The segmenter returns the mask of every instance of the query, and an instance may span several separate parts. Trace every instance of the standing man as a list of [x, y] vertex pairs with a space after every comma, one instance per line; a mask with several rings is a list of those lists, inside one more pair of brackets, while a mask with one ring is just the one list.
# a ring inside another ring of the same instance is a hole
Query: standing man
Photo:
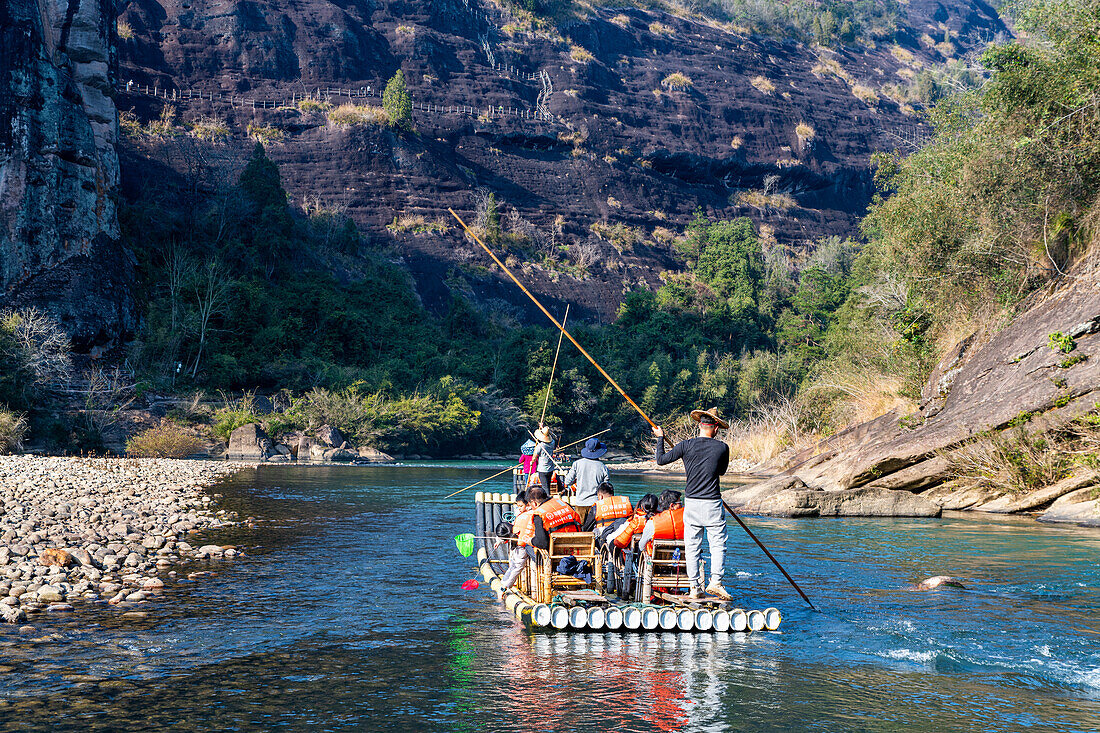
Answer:
[[548, 497], [551, 492], [551, 477], [554, 467], [553, 453], [554, 443], [553, 439], [546, 426], [541, 426], [533, 434], [538, 443], [533, 450], [532, 460], [541, 485]]
[[589, 438], [580, 452], [582, 456], [571, 465], [564, 482], [566, 488], [576, 483], [576, 491], [573, 502], [574, 506], [591, 507], [597, 503], [597, 491], [601, 484], [609, 481], [609, 473], [607, 467], [599, 459], [607, 452], [608, 447], [596, 438]]
[[711, 569], [710, 582], [703, 592], [727, 600], [733, 599], [722, 585], [727, 530], [718, 478], [726, 472], [729, 462], [729, 447], [714, 437], [718, 430], [728, 428], [728, 423], [719, 417], [716, 406], [707, 411], [696, 409], [690, 415], [699, 425], [699, 436], [681, 442], [666, 453], [664, 449], [664, 433], [661, 427], [653, 427], [653, 433], [657, 438], [655, 460], [658, 465], [665, 465], [683, 459], [686, 475], [684, 523], [688, 575], [692, 584], [691, 597], [698, 597], [704, 581], [699, 572], [699, 562], [704, 532], [709, 542]]

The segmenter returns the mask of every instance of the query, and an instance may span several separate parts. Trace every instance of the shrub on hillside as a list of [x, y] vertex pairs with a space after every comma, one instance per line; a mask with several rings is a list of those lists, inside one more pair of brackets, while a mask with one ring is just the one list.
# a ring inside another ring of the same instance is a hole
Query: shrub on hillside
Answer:
[[0, 407], [0, 454], [5, 454], [22, 449], [22, 440], [27, 430], [27, 422], [24, 416]]
[[684, 74], [679, 72], [675, 72], [665, 77], [661, 83], [664, 88], [671, 91], [686, 91], [693, 86], [692, 80]]
[[412, 130], [412, 100], [407, 88], [405, 77], [400, 68], [386, 85], [383, 94], [383, 107], [389, 119], [389, 124], [399, 129], [406, 130]]
[[255, 397], [250, 393], [235, 402], [226, 401], [225, 405], [215, 411], [213, 429], [216, 436], [223, 442], [228, 442], [231, 433], [240, 426], [250, 423], [261, 421], [255, 410]]
[[201, 452], [205, 446], [201, 440], [184, 427], [172, 422], [165, 422], [159, 426], [148, 429], [131, 437], [126, 444], [127, 455], [135, 457], [184, 458]]

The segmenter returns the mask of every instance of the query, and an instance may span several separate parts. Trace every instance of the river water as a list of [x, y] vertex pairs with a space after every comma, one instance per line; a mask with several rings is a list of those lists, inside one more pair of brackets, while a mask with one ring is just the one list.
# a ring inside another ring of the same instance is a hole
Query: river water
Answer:
[[[797, 520], [754, 518], [748, 520], [822, 611], [811, 612], [736, 526], [729, 528], [728, 585], [744, 608], [780, 607], [785, 622], [778, 633], [705, 635], [647, 634], [527, 634], [486, 590], [462, 591], [460, 584], [477, 573], [473, 562], [458, 555], [452, 537], [472, 529], [472, 496], [440, 498], [490, 473], [484, 466], [439, 465], [408, 467], [270, 467], [245, 470], [220, 488], [226, 507], [260, 519], [255, 529], [235, 528], [212, 538], [247, 549], [247, 557], [214, 565], [217, 577], [171, 585], [142, 622], [124, 621], [114, 608], [83, 608], [67, 619], [37, 619], [35, 638], [0, 629], [0, 731], [43, 730], [537, 731], [541, 730], [1100, 731], [1100, 531], [1040, 525], [1030, 520], [981, 518]], [[905, 586], [937, 573], [963, 577], [969, 588], [908, 592]], [[632, 496], [676, 484], [672, 479], [616, 477], [618, 491]], [[508, 480], [486, 484], [507, 492]]]

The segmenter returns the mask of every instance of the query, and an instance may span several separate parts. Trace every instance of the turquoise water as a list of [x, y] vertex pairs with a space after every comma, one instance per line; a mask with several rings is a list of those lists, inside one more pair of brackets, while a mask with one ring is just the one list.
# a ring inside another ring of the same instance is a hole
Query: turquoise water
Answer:
[[[70, 618], [41, 620], [35, 642], [0, 628], [0, 730], [409, 730], [530, 731], [535, 730], [1100, 731], [1100, 532], [1018, 520], [948, 519], [748, 520], [823, 612], [812, 613], [737, 527], [731, 525], [727, 559], [731, 590], [744, 607], [778, 606], [785, 613], [781, 632], [748, 635], [594, 634], [528, 635], [486, 591], [459, 588], [477, 569], [455, 551], [453, 536], [472, 529], [472, 496], [442, 497], [498, 469], [447, 467], [265, 467], [243, 471], [221, 489], [226, 507], [260, 519], [255, 529], [238, 528], [215, 538], [249, 549], [246, 558], [214, 565], [218, 577], [170, 586], [143, 622], [125, 622], [113, 608], [84, 609]], [[937, 573], [961, 577], [969, 587], [916, 594], [905, 587]], [[619, 476], [616, 486], [635, 496], [676, 482]], [[486, 485], [507, 492], [508, 476]]]

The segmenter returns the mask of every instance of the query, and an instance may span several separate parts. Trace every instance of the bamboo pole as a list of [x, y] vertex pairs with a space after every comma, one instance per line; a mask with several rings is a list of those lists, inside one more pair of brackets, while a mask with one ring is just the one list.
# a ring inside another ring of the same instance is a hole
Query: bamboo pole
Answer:
[[[460, 224], [468, 235], [474, 239], [490, 256], [493, 260], [509, 277], [577, 348], [652, 428], [658, 429], [658, 425], [632, 400], [618, 384], [550, 313], [477, 235], [473, 233], [465, 223], [451, 208], [447, 209]], [[798, 585], [771, 553], [730, 506], [722, 499], [723, 508], [730, 514], [761, 549], [813, 610], [817, 609]], [[661, 439], [671, 447], [671, 441], [662, 432]]]
[[593, 437], [596, 437], [610, 431], [612, 428], [607, 428], [596, 433], [585, 437], [576, 441], [570, 443], [559, 447], [558, 450], [561, 451], [566, 448], [571, 447], [579, 443], [584, 442]]
[[445, 497], [444, 499], [453, 497], [463, 492], [499, 476], [509, 471], [511, 471], [522, 466], [522, 464], [516, 464], [518, 465], [511, 466], [493, 475], [468, 486]]
[[[539, 423], [539, 428], [543, 427], [549, 398], [556, 369], [556, 366], [560, 352], [562, 342], [562, 338], [565, 332], [563, 328], [559, 335], [559, 339], [552, 366], [551, 374], [549, 379], [546, 393], [544, 397], [544, 403]], [[562, 322], [563, 326], [567, 322], [569, 310], [569, 304], [567, 304], [566, 312]]]

